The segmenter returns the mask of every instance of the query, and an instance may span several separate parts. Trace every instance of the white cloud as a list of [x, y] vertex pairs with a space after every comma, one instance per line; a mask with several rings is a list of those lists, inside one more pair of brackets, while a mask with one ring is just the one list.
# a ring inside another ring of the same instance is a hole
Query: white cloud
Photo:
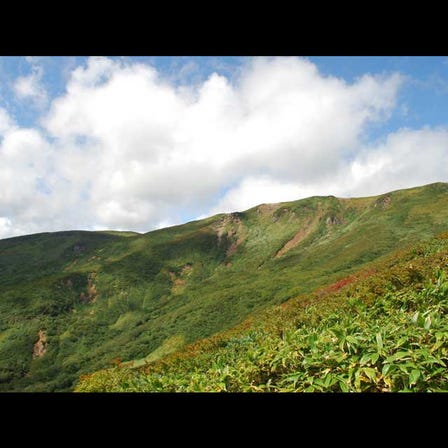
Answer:
[[294, 183], [287, 183], [276, 180], [266, 176], [244, 178], [239, 185], [229, 190], [223, 198], [210, 210], [201, 217], [203, 217], [224, 212], [232, 212], [237, 210], [241, 211], [262, 203], [273, 203], [285, 201], [293, 201], [300, 197], [307, 196], [307, 192]]
[[26, 76], [21, 76], [16, 79], [13, 85], [14, 92], [19, 99], [26, 100], [30, 100], [31, 104], [37, 108], [41, 108], [45, 107], [48, 101], [48, 97], [47, 92], [42, 83], [43, 70], [35, 58], [27, 58], [27, 62], [31, 65], [31, 73]]
[[367, 147], [362, 150], [356, 160], [350, 166], [349, 177], [351, 184], [345, 186], [345, 190], [353, 192], [360, 195], [377, 194], [391, 190], [426, 184], [439, 181], [448, 182], [448, 129], [437, 129], [425, 128], [420, 130], [402, 129], [388, 136], [385, 142], [375, 147]]
[[9, 218], [0, 216], [0, 237], [3, 235], [8, 235], [11, 231], [11, 222]]
[[181, 223], [187, 215], [191, 217], [226, 211], [241, 210], [260, 203], [292, 200], [315, 194], [338, 194], [353, 195], [370, 193], [397, 185], [410, 186], [439, 179], [446, 174], [446, 132], [438, 130], [402, 131], [389, 137], [382, 145], [371, 147], [364, 141], [369, 123], [387, 119], [396, 106], [397, 93], [403, 81], [401, 75], [379, 76], [366, 75], [350, 84], [334, 77], [324, 77], [310, 61], [297, 58], [253, 58], [232, 81], [216, 72], [200, 84], [177, 86], [164, 79], [151, 66], [101, 58], [90, 58], [87, 63], [72, 70], [65, 94], [53, 100], [48, 113], [41, 122], [51, 141], [38, 130], [14, 129], [0, 144], [0, 182], [9, 186], [0, 193], [0, 216], [7, 220], [0, 229], [0, 236], [20, 230], [35, 231], [75, 228], [110, 228], [146, 231], [163, 225]]
[[[48, 129], [56, 138], [69, 139], [78, 136], [89, 136], [97, 142], [96, 151], [89, 151], [89, 160], [96, 156], [99, 161], [95, 166], [99, 168], [91, 193], [101, 220], [108, 225], [116, 223], [120, 214], [126, 222], [136, 222], [138, 215], [142, 228], [157, 212], [157, 208], [163, 205], [196, 205], [198, 209], [200, 202], [212, 201], [215, 194], [227, 183], [239, 181], [247, 175], [266, 174], [289, 181], [325, 175], [343, 155], [355, 149], [360, 132], [369, 120], [376, 120], [393, 107], [395, 94], [400, 82], [400, 77], [379, 78], [365, 77], [352, 87], [334, 78], [322, 78], [314, 65], [306, 61], [293, 58], [270, 59], [256, 58], [246, 69], [237, 85], [232, 86], [226, 78], [215, 73], [197, 88], [177, 89], [160, 79], [154, 69], [138, 64], [131, 66], [94, 57], [85, 68], [76, 68], [68, 85], [68, 94], [54, 102], [46, 123]], [[144, 203], [156, 205], [151, 211]], [[119, 208], [117, 201], [124, 203]]]
[[286, 183], [280, 179], [274, 180], [266, 177], [245, 179], [238, 186], [229, 190], [217, 205], [210, 209], [210, 214], [246, 209], [264, 202], [280, 202], [317, 195], [335, 195], [341, 197], [350, 197], [376, 195], [398, 189], [407, 188], [441, 181], [448, 182], [448, 129], [437, 129], [426, 128], [418, 130], [403, 129], [388, 135], [384, 142], [377, 145], [361, 147], [355, 158], [350, 162], [343, 163], [328, 177], [310, 182], [304, 182], [299, 179], [293, 183]]
[[9, 130], [14, 127], [14, 122], [7, 112], [6, 110], [1, 107], [0, 108], [0, 137], [4, 134]]

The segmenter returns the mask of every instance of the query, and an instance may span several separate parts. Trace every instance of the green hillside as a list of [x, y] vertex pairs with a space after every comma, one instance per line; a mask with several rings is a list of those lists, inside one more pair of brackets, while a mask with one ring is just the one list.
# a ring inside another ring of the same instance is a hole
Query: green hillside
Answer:
[[448, 229], [448, 184], [438, 183], [370, 198], [342, 199], [331, 197], [315, 197], [287, 203], [260, 205], [244, 212], [215, 216], [207, 219], [143, 234], [112, 232], [66, 232], [48, 233], [0, 240], [0, 391], [71, 391], [79, 377], [127, 361], [134, 367], [156, 360], [186, 345], [229, 329], [242, 322], [250, 315], [257, 316], [267, 307], [283, 304], [289, 299], [327, 285], [387, 256], [393, 251], [431, 238]]
[[263, 312], [232, 329], [191, 345], [174, 354], [140, 368], [124, 364], [83, 377], [75, 389], [80, 392], [302, 392], [448, 392], [448, 232], [436, 239], [420, 244], [385, 261], [310, 294], [300, 296]]

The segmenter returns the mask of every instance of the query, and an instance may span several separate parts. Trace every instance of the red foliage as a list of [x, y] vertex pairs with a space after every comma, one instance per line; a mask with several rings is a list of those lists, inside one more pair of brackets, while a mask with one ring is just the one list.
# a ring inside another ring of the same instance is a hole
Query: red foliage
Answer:
[[338, 291], [344, 287], [348, 285], [353, 283], [358, 280], [367, 278], [373, 275], [376, 271], [372, 269], [363, 271], [355, 275], [351, 275], [339, 280], [332, 284], [322, 289], [321, 292], [326, 293], [332, 293]]
[[356, 280], [356, 277], [352, 276], [348, 276], [348, 277], [342, 279], [328, 286], [323, 290], [326, 292], [330, 292], [328, 293], [334, 292], [339, 290], [345, 286], [352, 283]]

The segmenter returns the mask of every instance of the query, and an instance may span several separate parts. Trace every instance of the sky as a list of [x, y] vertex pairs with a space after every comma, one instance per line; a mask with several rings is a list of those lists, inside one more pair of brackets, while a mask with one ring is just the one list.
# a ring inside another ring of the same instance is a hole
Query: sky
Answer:
[[224, 212], [242, 211], [259, 204], [295, 200], [315, 195], [350, 197], [375, 195], [394, 190], [448, 180], [448, 57], [151, 57], [0, 57], [0, 238], [43, 232], [66, 230], [129, 230], [144, 232], [189, 221]]

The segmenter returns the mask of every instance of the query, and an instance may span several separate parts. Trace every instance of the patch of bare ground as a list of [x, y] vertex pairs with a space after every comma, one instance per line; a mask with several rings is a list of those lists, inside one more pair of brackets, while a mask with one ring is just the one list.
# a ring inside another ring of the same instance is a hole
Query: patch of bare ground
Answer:
[[80, 298], [81, 303], [94, 303], [98, 294], [95, 283], [94, 282], [96, 275], [96, 273], [90, 273], [87, 278], [87, 293], [81, 292], [79, 300]]
[[316, 227], [318, 223], [321, 216], [320, 209], [314, 217], [305, 222], [294, 236], [288, 241], [284, 245], [273, 257], [278, 258], [282, 256], [287, 252], [301, 243]]
[[224, 235], [226, 235], [230, 243], [226, 251], [227, 258], [228, 257], [234, 254], [239, 246], [245, 241], [245, 229], [243, 224], [239, 216], [234, 213], [225, 216], [215, 225], [215, 229], [218, 239], [218, 244], [220, 244]]
[[32, 354], [33, 358], [39, 358], [43, 356], [46, 353], [47, 349], [47, 339], [46, 334], [43, 330], [39, 330], [38, 335], [38, 339], [36, 343], [34, 344], [33, 348], [33, 352]]
[[190, 264], [185, 264], [182, 268], [180, 273], [178, 277], [175, 272], [170, 271], [169, 274], [172, 284], [171, 293], [173, 294], [177, 294], [181, 293], [186, 284], [185, 276], [186, 278], [192, 272], [193, 268]]

